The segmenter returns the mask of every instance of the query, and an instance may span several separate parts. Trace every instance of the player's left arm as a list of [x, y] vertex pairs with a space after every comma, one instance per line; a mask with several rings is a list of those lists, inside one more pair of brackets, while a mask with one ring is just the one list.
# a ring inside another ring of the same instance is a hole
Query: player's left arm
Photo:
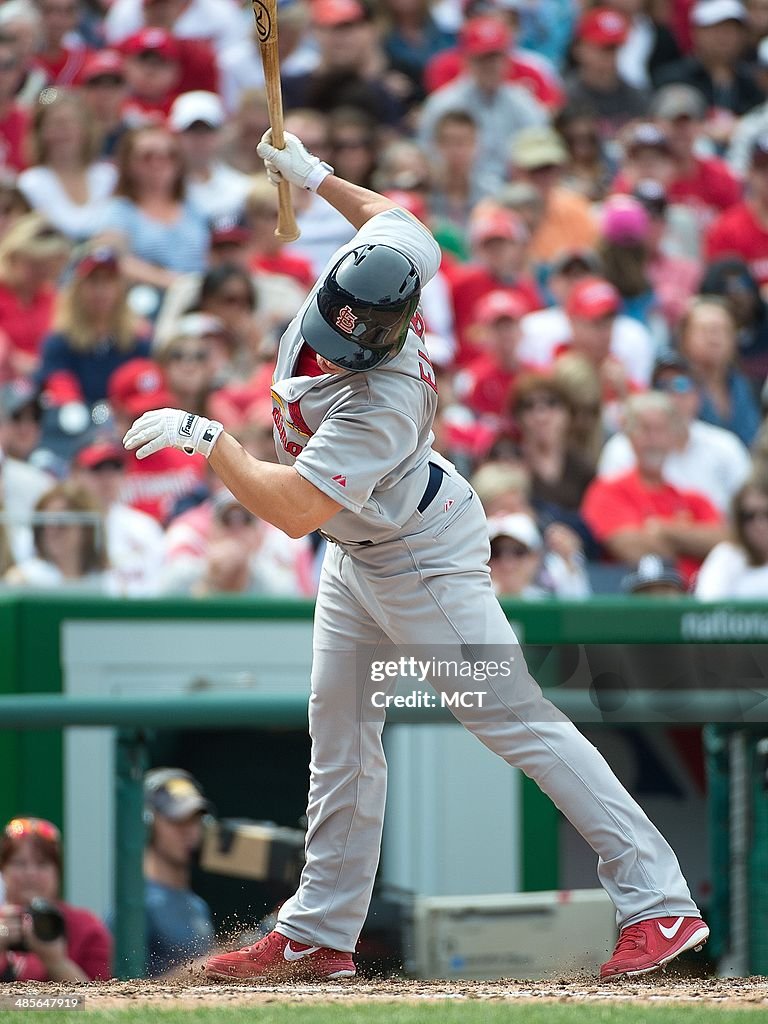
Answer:
[[211, 468], [241, 503], [255, 515], [277, 527], [291, 537], [300, 538], [320, 527], [342, 509], [341, 505], [303, 477], [292, 467], [265, 462], [255, 459], [230, 435], [224, 432], [219, 438], [209, 458]]
[[305, 536], [334, 516], [343, 506], [304, 478], [292, 467], [264, 462], [253, 457], [217, 422], [179, 410], [167, 408], [146, 413], [135, 422], [122, 441], [128, 450], [136, 450], [137, 458], [143, 459], [166, 447], [174, 447], [190, 454], [199, 453], [209, 459], [211, 467], [239, 501], [255, 515], [277, 527], [293, 538]]

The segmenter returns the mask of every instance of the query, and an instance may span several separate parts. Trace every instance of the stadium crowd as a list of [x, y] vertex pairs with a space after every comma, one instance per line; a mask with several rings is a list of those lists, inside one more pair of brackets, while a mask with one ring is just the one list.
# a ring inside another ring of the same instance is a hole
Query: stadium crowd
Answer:
[[[499, 595], [535, 598], [614, 592], [744, 599], [768, 596], [768, 8], [763, 0], [617, 0], [599, 5], [566, 0], [281, 0], [279, 34], [287, 128], [347, 179], [388, 194], [430, 227], [444, 251], [442, 269], [425, 289], [420, 320], [440, 400], [435, 446], [469, 475], [491, 519], [491, 570]], [[352, 237], [354, 228], [312, 192], [294, 194], [301, 238], [285, 246], [274, 237], [278, 202], [254, 149], [269, 124], [252, 5], [225, 0], [5, 0], [0, 12], [0, 587], [59, 588], [122, 596], [244, 594], [312, 596], [324, 541], [317, 535], [294, 541], [247, 512], [207, 471], [205, 460], [167, 449], [141, 462], [125, 455], [119, 440], [137, 415], [170, 405], [215, 417], [257, 457], [274, 460], [270, 382], [277, 341], [336, 247]]]

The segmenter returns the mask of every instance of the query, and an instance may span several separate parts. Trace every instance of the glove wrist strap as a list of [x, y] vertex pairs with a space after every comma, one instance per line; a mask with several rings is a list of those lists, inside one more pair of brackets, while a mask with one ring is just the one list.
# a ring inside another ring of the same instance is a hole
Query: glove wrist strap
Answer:
[[334, 173], [334, 168], [324, 161], [320, 161], [313, 168], [307, 176], [304, 187], [312, 192], [316, 192], [321, 183], [330, 175]]
[[206, 425], [197, 443], [196, 447], [197, 451], [207, 459], [210, 455], [219, 437], [224, 430], [223, 426], [219, 421], [208, 420]]

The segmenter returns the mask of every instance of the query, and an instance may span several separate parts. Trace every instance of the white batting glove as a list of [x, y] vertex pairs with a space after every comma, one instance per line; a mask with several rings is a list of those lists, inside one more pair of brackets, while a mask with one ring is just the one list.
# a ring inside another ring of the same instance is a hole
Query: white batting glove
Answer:
[[272, 145], [272, 131], [268, 128], [257, 148], [257, 155], [264, 159], [267, 175], [274, 186], [284, 180], [305, 189], [315, 192], [324, 179], [335, 169], [309, 152], [298, 137], [288, 132], [284, 133], [285, 149], [279, 150]]
[[123, 439], [124, 447], [129, 450], [136, 450], [137, 459], [143, 459], [167, 447], [173, 447], [182, 451], [188, 455], [201, 454], [208, 458], [218, 438], [224, 429], [221, 423], [177, 409], [166, 408], [147, 412], [134, 422]]

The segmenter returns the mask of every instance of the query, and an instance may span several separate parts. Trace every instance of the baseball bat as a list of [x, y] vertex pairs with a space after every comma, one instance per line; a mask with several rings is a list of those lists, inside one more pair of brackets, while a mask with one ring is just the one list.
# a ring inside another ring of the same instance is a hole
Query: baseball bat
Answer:
[[[285, 144], [284, 137], [283, 110], [278, 47], [277, 12], [277, 0], [252, 0], [252, 4], [256, 25], [264, 74], [269, 118], [272, 131], [272, 142], [276, 149], [283, 149]], [[283, 241], [289, 242], [298, 238], [300, 233], [295, 217], [291, 198], [290, 185], [287, 181], [281, 181], [278, 187], [278, 224], [274, 234]]]

